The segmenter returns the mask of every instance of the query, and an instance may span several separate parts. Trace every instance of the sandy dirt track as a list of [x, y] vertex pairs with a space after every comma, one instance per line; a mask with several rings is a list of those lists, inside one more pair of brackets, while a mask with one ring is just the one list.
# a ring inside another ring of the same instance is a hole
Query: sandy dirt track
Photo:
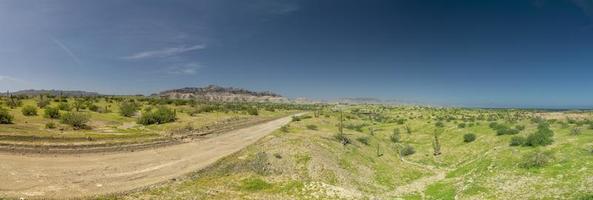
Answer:
[[221, 158], [236, 152], [253, 143], [289, 122], [291, 118], [285, 117], [273, 121], [229, 132], [216, 137], [188, 143], [141, 151], [104, 154], [56, 155], [18, 155], [7, 153], [0, 153], [0, 197], [19, 198], [78, 198], [111, 193], [122, 192], [154, 184], [187, 174], [194, 171], [205, 168]]

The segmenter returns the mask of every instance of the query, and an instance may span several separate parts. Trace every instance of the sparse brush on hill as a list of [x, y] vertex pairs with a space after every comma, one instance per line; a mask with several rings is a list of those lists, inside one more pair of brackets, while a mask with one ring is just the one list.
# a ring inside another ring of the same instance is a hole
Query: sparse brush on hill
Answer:
[[524, 168], [534, 168], [543, 167], [547, 165], [554, 157], [552, 153], [553, 152], [547, 151], [536, 150], [535, 152], [528, 153], [523, 156], [521, 161], [520, 166]]

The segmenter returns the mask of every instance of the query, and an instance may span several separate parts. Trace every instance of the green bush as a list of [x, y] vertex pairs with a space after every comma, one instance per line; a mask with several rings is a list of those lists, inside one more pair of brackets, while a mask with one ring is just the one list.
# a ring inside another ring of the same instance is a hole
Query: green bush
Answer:
[[43, 108], [47, 107], [50, 103], [50, 101], [46, 99], [40, 99], [39, 101], [38, 99], [37, 105], [39, 108]]
[[26, 105], [28, 106], [24, 106], [21, 110], [23, 115], [26, 116], [36, 116], [37, 114], [37, 107], [30, 105]]
[[97, 112], [98, 112], [100, 108], [98, 108], [100, 107], [94, 104], [90, 104], [89, 106], [88, 104], [88, 108], [90, 111]]
[[280, 130], [281, 131], [287, 133], [290, 131], [289, 128], [289, 126], [287, 125], [285, 125], [281, 127]]
[[404, 145], [400, 151], [400, 155], [402, 156], [406, 156], [411, 155], [415, 153], [415, 149], [411, 145], [407, 144], [405, 145]]
[[341, 133], [338, 133], [334, 136], [341, 144], [346, 145], [351, 143], [351, 141], [346, 135]]
[[549, 145], [553, 143], [553, 132], [550, 128], [549, 130], [549, 126], [546, 122], [545, 124], [541, 124], [538, 126], [538, 130], [534, 133], [529, 134], [524, 144], [526, 146], [544, 146]]
[[573, 135], [580, 135], [581, 133], [581, 129], [577, 127], [576, 127], [572, 129], [571, 128], [570, 134]]
[[3, 108], [0, 108], [0, 124], [12, 124], [14, 117], [10, 114], [8, 110]]
[[524, 145], [524, 144], [526, 140], [526, 138], [522, 136], [513, 136], [512, 138], [511, 136], [510, 146], [519, 146]]
[[553, 154], [549, 151], [541, 151], [539, 150], [534, 152], [526, 154], [522, 157], [522, 162], [521, 160], [520, 166], [524, 168], [535, 168], [542, 167], [548, 164], [553, 158]]
[[52, 129], [56, 128], [56, 124], [53, 122], [50, 122], [46, 123], [45, 127], [48, 129]]
[[307, 125], [306, 128], [310, 130], [318, 130], [318, 127], [316, 125], [310, 124], [311, 125]]
[[90, 116], [86, 114], [78, 112], [68, 112], [64, 114], [60, 117], [60, 119], [61, 123], [70, 125], [76, 128], [87, 128], [87, 127], [86, 123], [90, 120]]
[[60, 103], [59, 103], [57, 108], [60, 110], [65, 111], [70, 111], [71, 109], [70, 105], [68, 103], [64, 102]]
[[365, 136], [360, 137], [356, 138], [356, 140], [365, 145], [369, 145], [369, 137]]
[[124, 102], [119, 105], [120, 112], [119, 112], [121, 116], [128, 117], [134, 116], [137, 111], [138, 111], [139, 107], [136, 103], [132, 102]]
[[435, 123], [435, 126], [441, 128], [445, 126], [443, 122], [439, 121]]
[[476, 135], [472, 133], [468, 133], [464, 135], [463, 138], [464, 138], [464, 142], [468, 143], [471, 142], [475, 141], [476, 139]]
[[458, 128], [465, 128], [466, 126], [466, 124], [464, 123], [460, 123], [459, 125], [458, 123]]
[[150, 112], [146, 112], [138, 119], [138, 123], [141, 124], [145, 125], [158, 124], [162, 124], [166, 123], [173, 122], [176, 120], [176, 112], [166, 107], [159, 107], [159, 108], [155, 110]]
[[253, 115], [255, 116], [259, 115], [258, 109], [256, 108], [250, 107], [252, 108], [248, 108], [247, 111], [247, 112], [249, 115]]
[[45, 107], [44, 116], [47, 118], [56, 119], [60, 118], [60, 113], [59, 108], [51, 107], [47, 107], [46, 109]]

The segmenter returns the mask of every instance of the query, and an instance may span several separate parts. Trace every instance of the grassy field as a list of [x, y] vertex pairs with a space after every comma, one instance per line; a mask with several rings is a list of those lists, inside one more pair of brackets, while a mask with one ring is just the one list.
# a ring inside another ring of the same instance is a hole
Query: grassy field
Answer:
[[[409, 107], [350, 106], [339, 109], [325, 109], [309, 113], [308, 117], [295, 119], [292, 123], [260, 141], [256, 144], [218, 162], [213, 166], [185, 178], [124, 195], [100, 197], [108, 199], [397, 199], [591, 199], [593, 194], [593, 130], [589, 112], [541, 112], [533, 110], [497, 110]], [[541, 129], [553, 131], [551, 144], [510, 146], [511, 138], [521, 136], [528, 138]], [[464, 142], [464, 135], [469, 133], [475, 134], [475, 141]], [[440, 155], [435, 156], [435, 133], [440, 147]], [[343, 128], [343, 134], [338, 134], [341, 123]]]

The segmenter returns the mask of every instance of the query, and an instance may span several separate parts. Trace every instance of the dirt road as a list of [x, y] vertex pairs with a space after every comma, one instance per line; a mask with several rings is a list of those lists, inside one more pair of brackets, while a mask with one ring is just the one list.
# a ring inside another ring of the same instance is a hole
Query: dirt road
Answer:
[[17, 155], [5, 153], [0, 154], [0, 197], [21, 198], [77, 198], [126, 191], [172, 179], [206, 167], [221, 158], [238, 151], [291, 121], [290, 117], [283, 118], [250, 127], [229, 132], [216, 137], [183, 144], [154, 149], [132, 152], [105, 154], [53, 155]]

